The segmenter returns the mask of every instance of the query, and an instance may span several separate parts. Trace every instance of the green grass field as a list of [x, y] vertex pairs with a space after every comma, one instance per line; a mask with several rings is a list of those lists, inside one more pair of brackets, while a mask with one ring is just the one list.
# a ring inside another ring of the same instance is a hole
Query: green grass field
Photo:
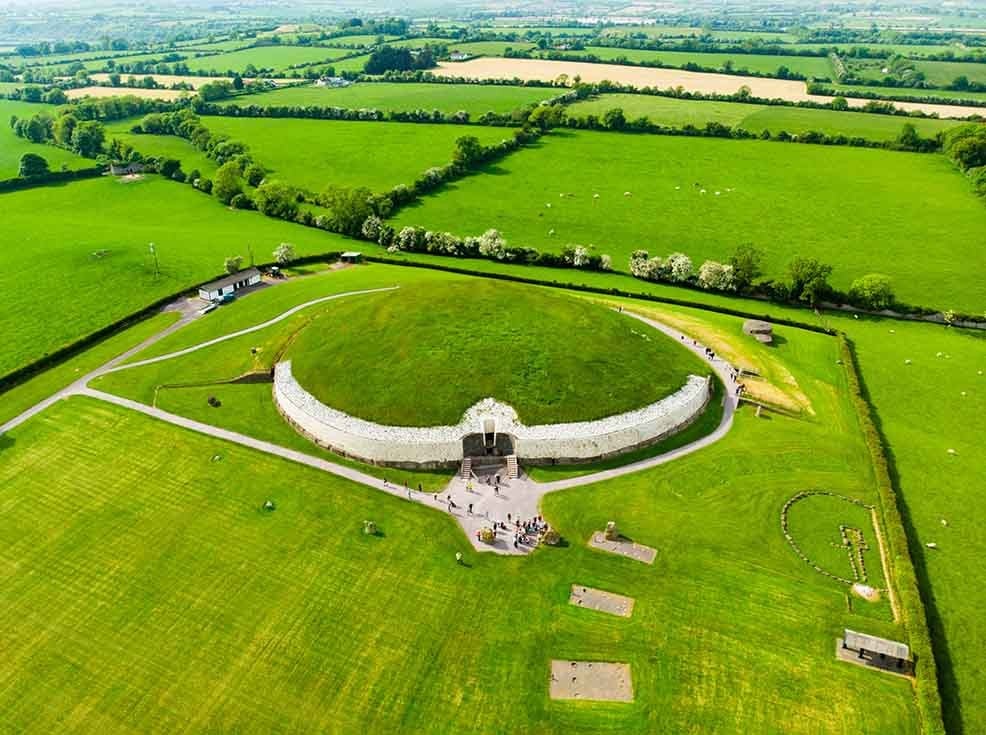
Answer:
[[258, 69], [267, 69], [279, 73], [287, 71], [290, 67], [314, 62], [331, 61], [347, 53], [343, 50], [314, 46], [265, 46], [239, 50], [220, 54], [187, 59], [186, 62], [192, 72], [216, 72], [221, 73], [236, 72], [243, 73], [249, 64]]
[[709, 122], [716, 122], [758, 133], [768, 129], [773, 135], [783, 131], [794, 134], [814, 131], [882, 141], [896, 139], [905, 123], [912, 123], [923, 137], [932, 137], [939, 132], [963, 123], [959, 121], [900, 117], [876, 114], [715, 101], [688, 100], [648, 95], [622, 94], [606, 94], [570, 105], [567, 109], [569, 116], [578, 117], [593, 115], [600, 117], [611, 108], [621, 108], [628, 119], [646, 117], [654, 123], [679, 127], [691, 125], [701, 128]]
[[118, 139], [131, 146], [145, 156], [175, 159], [181, 161], [183, 171], [187, 174], [197, 169], [203, 176], [210, 177], [214, 174], [217, 168], [216, 162], [207, 157], [204, 152], [197, 148], [189, 141], [179, 136], [138, 134], [129, 132], [133, 125], [140, 122], [140, 117], [105, 124], [107, 140]]
[[[978, 732], [986, 730], [986, 676], [977, 660], [986, 642], [986, 632], [982, 624], [982, 611], [986, 605], [986, 590], [980, 582], [981, 561], [986, 551], [986, 510], [977, 493], [986, 455], [977, 434], [986, 404], [986, 335], [979, 332], [879, 320], [842, 319], [832, 320], [833, 325], [847, 330], [855, 342], [864, 376], [892, 454], [903, 497], [913, 529], [917, 567], [930, 582], [932, 630], [944, 660], [939, 662], [946, 720], [951, 732]], [[939, 545], [935, 550], [924, 547], [928, 542]]]
[[[884, 87], [834, 84], [825, 86], [847, 96], [873, 94], [878, 96], [907, 98], [918, 97], [933, 97], [954, 100], [955, 105], [967, 100], [979, 102], [986, 102], [986, 92], [969, 92], [938, 89], [921, 89], [901, 87]], [[986, 108], [984, 108], [984, 117], [986, 117]]]
[[[293, 360], [293, 373], [301, 385], [327, 405], [382, 424], [421, 426], [457, 424], [469, 407], [489, 396], [511, 405], [526, 425], [598, 419], [638, 408], [667, 396], [684, 385], [689, 374], [706, 375], [709, 370], [697, 358], [663, 335], [608, 309], [533, 288], [479, 280], [448, 285], [440, 289], [407, 287], [401, 290], [333, 303], [320, 311], [292, 342], [284, 357]], [[428, 386], [426, 398], [415, 386]], [[376, 333], [381, 337], [369, 341], [365, 336]]]
[[93, 163], [69, 151], [53, 146], [33, 143], [14, 134], [9, 124], [11, 117], [28, 118], [42, 112], [47, 112], [54, 117], [57, 108], [50, 105], [37, 104], [3, 99], [0, 103], [0, 179], [14, 178], [18, 173], [20, 158], [26, 153], [35, 153], [45, 158], [48, 162], [50, 170], [59, 171], [63, 165], [71, 169], [86, 168]]
[[[971, 83], [986, 83], [986, 64], [982, 63], [919, 60], [914, 62], [915, 69], [924, 74], [927, 83], [936, 86], [948, 86], [959, 76], [965, 76]], [[889, 75], [881, 70], [888, 67], [886, 60], [855, 60], [848, 63], [847, 68], [857, 76], [866, 79], [880, 80]], [[934, 90], [927, 90], [928, 94], [935, 94]]]
[[388, 190], [399, 184], [410, 184], [428, 168], [451, 162], [456, 139], [463, 136], [476, 136], [486, 146], [512, 136], [512, 131], [499, 128], [437, 124], [414, 124], [286, 119], [253, 119], [222, 117], [208, 117], [203, 121], [212, 132], [225, 134], [248, 145], [253, 156], [265, 166], [272, 177], [318, 192], [330, 185], [345, 187], [365, 186], [375, 191]]
[[[972, 193], [967, 181], [944, 157], [873, 150], [773, 143], [587, 132], [560, 132], [422, 200], [420, 205], [403, 208], [393, 223], [397, 226], [412, 224], [469, 236], [496, 226], [512, 245], [558, 250], [571, 242], [594, 246], [596, 252], [612, 255], [616, 269], [626, 269], [629, 253], [640, 247], [662, 256], [678, 250], [690, 254], [697, 267], [705, 258], [726, 259], [740, 243], [750, 242], [765, 252], [768, 275], [781, 277], [793, 256], [814, 256], [835, 266], [832, 282], [843, 289], [863, 273], [880, 272], [892, 276], [898, 296], [906, 302], [981, 311], [981, 290], [973, 274], [982, 233], [986, 231], [986, 209]], [[921, 201], [921, 208], [902, 204]]]
[[[60, 404], [3, 439], [0, 479], [5, 488], [0, 530], [6, 564], [0, 566], [4, 590], [0, 707], [17, 731], [144, 729], [193, 723], [202, 728], [260, 732], [276, 726], [339, 732], [572, 731], [668, 732], [917, 733], [910, 683], [834, 661], [835, 638], [844, 626], [899, 637], [899, 627], [847, 603], [846, 588], [813, 572], [785, 544], [777, 519], [782, 503], [801, 488], [821, 487], [873, 503], [872, 480], [832, 338], [793, 330], [775, 353], [812, 401], [816, 419], [762, 418], [742, 410], [729, 437], [704, 451], [643, 474], [547, 497], [543, 512], [570, 545], [511, 560], [474, 553], [451, 521], [442, 514], [315, 472], [81, 398]], [[548, 663], [553, 657], [630, 662], [636, 701], [627, 705], [556, 702], [547, 698]], [[628, 536], [659, 549], [653, 568], [589, 550], [583, 541], [613, 518]], [[632, 619], [608, 618], [566, 603], [572, 583], [593, 585], [637, 598]], [[362, 519], [373, 518], [384, 534], [376, 539], [361, 535]], [[267, 498], [278, 505], [273, 514], [260, 511]], [[463, 551], [467, 567], [454, 564], [455, 551]]]
[[657, 51], [598, 46], [587, 46], [584, 51], [563, 52], [570, 56], [578, 56], [593, 55], [603, 60], [612, 62], [621, 58], [636, 63], [659, 63], [665, 67], [681, 68], [691, 62], [702, 67], [720, 70], [729, 62], [734, 71], [748, 70], [759, 73], [772, 75], [776, 73], [779, 67], [783, 66], [806, 77], [832, 78], [831, 66], [827, 58], [778, 55], [714, 53], [671, 51]]
[[[225, 257], [239, 254], [247, 257], [251, 245], [259, 262], [269, 261], [279, 242], [293, 242], [300, 254], [345, 250], [351, 243], [331, 234], [268, 218], [253, 212], [233, 212], [192, 188], [155, 177], [130, 184], [105, 178], [3, 194], [4, 217], [0, 218], [0, 240], [8, 245], [0, 253], [0, 291], [4, 308], [0, 317], [0, 325], [6, 337], [0, 356], [0, 375], [8, 372], [163, 297], [221, 274]], [[148, 245], [156, 242], [162, 275], [156, 277]], [[38, 211], [57, 212], [59, 216], [37, 217]], [[92, 254], [106, 249], [103, 258]]]
[[356, 72], [362, 72], [366, 62], [370, 57], [369, 53], [339, 60], [323, 65], [318, 65], [311, 68], [318, 73], [323, 74], [327, 73], [331, 70], [335, 74], [340, 74], [347, 71]]
[[537, 88], [494, 85], [480, 85], [426, 84], [373, 82], [355, 84], [348, 87], [334, 88], [312, 86], [290, 87], [279, 90], [234, 98], [220, 103], [226, 106], [303, 106], [377, 109], [382, 111], [439, 110], [448, 114], [463, 110], [476, 118], [489, 111], [505, 114], [519, 108], [555, 97], [553, 90]]

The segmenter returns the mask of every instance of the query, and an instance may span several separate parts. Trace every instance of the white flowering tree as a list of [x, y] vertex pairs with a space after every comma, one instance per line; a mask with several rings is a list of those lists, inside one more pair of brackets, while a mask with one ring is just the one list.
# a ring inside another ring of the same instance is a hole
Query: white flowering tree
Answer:
[[629, 262], [629, 268], [632, 275], [638, 278], [646, 278], [647, 264], [650, 258], [648, 250], [638, 249], [631, 254]]
[[282, 266], [288, 264], [296, 258], [296, 253], [295, 248], [291, 243], [283, 242], [275, 249], [272, 255], [276, 263]]
[[361, 232], [364, 238], [371, 241], [377, 241], [379, 238], [383, 222], [377, 215], [371, 215], [364, 220], [361, 228]]
[[602, 254], [600, 261], [600, 270], [607, 271], [612, 271], [612, 258], [607, 254]]
[[732, 266], [715, 261], [707, 260], [699, 267], [698, 278], [699, 284], [704, 288], [713, 290], [724, 291], [732, 291], [735, 287], [734, 275]]
[[572, 252], [572, 265], [575, 267], [583, 267], [589, 263], [589, 250], [584, 246], [575, 246]]
[[499, 260], [503, 260], [505, 256], [506, 241], [497, 229], [489, 229], [479, 237], [479, 253], [485, 257], [490, 257]]
[[693, 267], [692, 260], [686, 255], [677, 251], [668, 256], [666, 264], [669, 279], [674, 282], [683, 282], [688, 280], [693, 274]]
[[411, 226], [406, 226], [399, 231], [394, 241], [394, 245], [397, 250], [406, 251], [411, 251], [416, 250], [423, 234], [418, 228]]

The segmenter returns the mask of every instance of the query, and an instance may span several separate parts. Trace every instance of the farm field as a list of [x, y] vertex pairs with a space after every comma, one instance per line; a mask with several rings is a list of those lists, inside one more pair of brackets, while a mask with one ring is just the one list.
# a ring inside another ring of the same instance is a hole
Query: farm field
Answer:
[[747, 70], [759, 73], [774, 75], [781, 66], [806, 77], [831, 78], [832, 72], [830, 63], [826, 57], [814, 57], [756, 54], [704, 53], [698, 52], [660, 51], [594, 46], [586, 46], [584, 51], [563, 52], [574, 57], [589, 55], [593, 55], [605, 61], [613, 61], [624, 59], [636, 63], [653, 63], [671, 67], [681, 68], [690, 63], [707, 68], [724, 69], [728, 63], [737, 71]]
[[[961, 105], [965, 101], [972, 101], [986, 103], [986, 92], [973, 92], [938, 89], [921, 89], [901, 87], [888, 87], [849, 85], [834, 84], [826, 85], [840, 93], [849, 95], [871, 93], [879, 96], [909, 98], [914, 97], [932, 97], [950, 99], [954, 99], [957, 105]], [[986, 116], [986, 108], [970, 108], [970, 114], [977, 114]]]
[[741, 30], [734, 31], [718, 30], [712, 30], [696, 26], [638, 25], [621, 25], [604, 29], [603, 35], [622, 36], [641, 34], [651, 37], [687, 37], [708, 36], [714, 39], [723, 41], [760, 40], [766, 43], [774, 42], [781, 43], [798, 40], [794, 34], [771, 31]]
[[0, 99], [0, 180], [17, 176], [21, 156], [27, 153], [35, 153], [45, 158], [48, 162], [50, 170], [59, 171], [63, 165], [71, 169], [87, 168], [93, 163], [67, 150], [41, 144], [37, 144], [15, 135], [9, 124], [11, 117], [27, 118], [42, 112], [49, 112], [53, 117], [57, 110], [55, 106], [10, 100]]
[[390, 189], [399, 184], [410, 184], [429, 167], [443, 165], [451, 161], [456, 139], [463, 136], [477, 136], [484, 145], [496, 143], [513, 134], [509, 129], [443, 124], [408, 124], [380, 122], [291, 119], [255, 119], [220, 117], [207, 117], [202, 120], [211, 131], [227, 135], [248, 145], [254, 158], [263, 164], [273, 177], [319, 193], [330, 185], [345, 187], [365, 186], [376, 192]]
[[[986, 63], [934, 61], [921, 60], [913, 62], [915, 69], [924, 74], [927, 83], [937, 86], [949, 86], [958, 76], [965, 76], [971, 83], [986, 83]], [[849, 70], [865, 79], [881, 80], [886, 76], [881, 69], [886, 67], [886, 60], [861, 60], [848, 63]], [[935, 94], [935, 90], [927, 90], [927, 94]]]
[[[189, 187], [154, 177], [131, 183], [105, 178], [3, 194], [4, 217], [0, 219], [0, 241], [9, 244], [0, 255], [0, 288], [5, 308], [0, 316], [0, 325], [7, 337], [0, 358], [0, 376], [175, 292], [221, 274], [224, 257], [240, 254], [247, 257], [246, 246], [251, 244], [259, 261], [266, 261], [280, 242], [294, 243], [300, 255], [345, 250], [348, 242], [332, 234], [264, 217], [252, 212], [235, 212], [224, 209], [213, 199]], [[150, 242], [156, 243], [162, 273], [156, 278], [153, 260], [147, 249]], [[25, 273], [31, 273], [34, 289], [19, 288]], [[60, 212], [58, 217], [37, 218], [37, 211]], [[66, 288], [66, 274], [71, 274], [71, 288]]]
[[196, 58], [189, 58], [185, 62], [192, 72], [212, 72], [228, 74], [232, 72], [245, 73], [248, 66], [278, 74], [288, 73], [293, 66], [332, 61], [346, 54], [346, 51], [316, 46], [263, 46]]
[[742, 103], [682, 99], [649, 95], [623, 94], [605, 94], [569, 105], [566, 111], [571, 118], [592, 115], [600, 117], [611, 108], [621, 108], [628, 120], [645, 117], [658, 124], [680, 127], [691, 125], [702, 128], [709, 122], [715, 122], [756, 132], [767, 130], [774, 134], [783, 131], [795, 134], [813, 131], [884, 141], [896, 138], [906, 123], [912, 123], [923, 137], [932, 137], [939, 132], [962, 123], [954, 121], [925, 118], [910, 118], [876, 114]]
[[294, 87], [225, 100], [219, 104], [226, 106], [304, 106], [377, 109], [382, 111], [439, 110], [448, 114], [463, 110], [476, 118], [489, 111], [505, 114], [518, 108], [552, 98], [557, 91], [541, 88], [489, 85], [418, 84], [410, 83], [369, 82], [338, 88], [312, 86]]
[[149, 89], [133, 87], [118, 87], [90, 86], [89, 87], [75, 88], [66, 91], [66, 96], [71, 100], [81, 99], [86, 97], [101, 98], [125, 96], [133, 96], [148, 99], [154, 99], [170, 101], [178, 99], [184, 96], [189, 96], [189, 92], [181, 90], [163, 89]]
[[182, 169], [187, 175], [196, 170], [206, 177], [211, 177], [218, 167], [216, 162], [206, 156], [204, 152], [197, 148], [189, 141], [177, 136], [165, 135], [136, 134], [129, 132], [134, 125], [140, 122], [141, 117], [111, 122], [105, 125], [107, 140], [119, 139], [146, 156], [179, 160], [182, 164]]
[[320, 45], [331, 47], [341, 47], [362, 45], [369, 46], [376, 45], [381, 38], [385, 42], [390, 42], [400, 37], [388, 34], [356, 34], [358, 35], [335, 37], [322, 41]]
[[[553, 81], [561, 78], [568, 82], [578, 76], [585, 82], [613, 81], [639, 88], [652, 87], [664, 89], [681, 87], [689, 91], [707, 94], [735, 94], [744, 86], [749, 88], [752, 96], [770, 99], [779, 98], [794, 101], [808, 100], [823, 103], [831, 102], [832, 97], [807, 94], [805, 82], [771, 78], [712, 73], [600, 63], [488, 57], [459, 62], [443, 62], [433, 71], [436, 75], [472, 79], [511, 79]], [[918, 102], [895, 103], [901, 109], [922, 111], [942, 117], [963, 117], [982, 114], [981, 108], [957, 104], [947, 105]], [[848, 98], [849, 106], [863, 107], [869, 100]]]
[[478, 56], [501, 56], [508, 48], [517, 51], [530, 50], [536, 47], [534, 44], [521, 41], [510, 42], [494, 41], [480, 41], [476, 42], [446, 42], [450, 52], [456, 52], [465, 53]]
[[[869, 466], [830, 337], [792, 330], [777, 354], [817, 411], [817, 420], [759, 419], [742, 410], [731, 434], [713, 447], [653, 471], [547, 497], [543, 512], [571, 545], [518, 559], [474, 553], [447, 517], [341, 480], [85, 399], [65, 401], [5, 437], [0, 477], [8, 493], [0, 530], [11, 563], [0, 574], [11, 604], [4, 609], [5, 660], [0, 704], [18, 730], [48, 731], [80, 702], [87, 707], [86, 727], [98, 732], [117, 711], [115, 698], [139, 691], [152, 694], [125, 715], [128, 728], [192, 721], [236, 728], [252, 723], [324, 723], [336, 731], [443, 732], [450, 727], [569, 732], [591, 728], [602, 719], [625, 732], [701, 729], [840, 733], [851, 720], [855, 732], [918, 732], [910, 684], [834, 661], [831, 648], [842, 627], [861, 627], [881, 635], [901, 635], [880, 609], [848, 601], [846, 588], [814, 572], [786, 545], [777, 522], [778, 508], [800, 488], [818, 486], [873, 503]], [[633, 667], [634, 702], [627, 705], [552, 702], [547, 697], [547, 661], [554, 656], [626, 661]], [[636, 540], [659, 548], [653, 568], [588, 550], [583, 541], [615, 514], [618, 524]], [[633, 595], [637, 603], [631, 620], [604, 619], [566, 603], [572, 580]], [[239, 650], [278, 629], [277, 654], [244, 665]], [[811, 525], [807, 546], [839, 532], [833, 521]], [[46, 671], [44, 693], [24, 676], [27, 657]], [[329, 634], [323, 620], [357, 619], [342, 638]], [[397, 692], [425, 675], [431, 684], [410, 701]], [[374, 539], [361, 534], [361, 519], [373, 517], [385, 535]], [[67, 658], [92, 672], [84, 684], [62, 662]], [[227, 685], [205, 698], [200, 681], [219, 678]], [[91, 605], [93, 590], [113, 590], [105, 605]], [[90, 498], [84, 513], [67, 501], [69, 496]], [[276, 501], [276, 513], [259, 511], [267, 498]], [[41, 566], [50, 574], [28, 575], [19, 570]], [[59, 612], [41, 618], [29, 612], [41, 607]], [[463, 550], [467, 567], [454, 564], [456, 550]], [[763, 473], [763, 456], [772, 456], [772, 473]], [[379, 654], [368, 660], [358, 653], [372, 646]], [[115, 625], [121, 615], [141, 625]], [[266, 701], [262, 717], [251, 702]]]
[[[453, 184], [400, 211], [393, 224], [398, 227], [412, 224], [467, 236], [497, 227], [511, 245], [558, 251], [569, 243], [591, 245], [596, 253], [612, 255], [616, 269], [626, 270], [629, 253], [640, 247], [663, 256], [678, 250], [690, 255], [698, 266], [705, 258], [726, 260], [740, 242], [749, 242], [766, 252], [766, 271], [780, 277], [793, 256], [813, 256], [834, 265], [833, 284], [846, 289], [853, 279], [874, 271], [892, 276], [898, 297], [911, 304], [939, 303], [946, 292], [954, 308], [979, 311], [982, 294], [966, 259], [956, 260], [947, 255], [955, 250], [971, 254], [986, 226], [986, 210], [971, 192], [968, 181], [940, 156], [753, 141], [742, 141], [557, 131], [535, 147], [523, 150], [494, 165], [495, 175], [476, 174]], [[902, 201], [922, 201], [925, 205], [905, 216], [897, 204]], [[865, 207], [866, 218], [846, 216], [846, 202]]]
[[334, 61], [328, 64], [309, 67], [321, 75], [330, 72], [336, 74], [340, 74], [347, 71], [354, 72], [362, 72], [367, 61], [370, 57], [370, 53], [365, 55], [353, 56]]
[[[986, 633], [982, 625], [982, 610], [986, 603], [986, 591], [980, 583], [981, 560], [986, 550], [986, 511], [975, 495], [986, 455], [976, 437], [986, 403], [983, 385], [986, 380], [986, 335], [979, 332], [880, 320], [828, 319], [834, 326], [846, 329], [854, 340], [865, 379], [890, 448], [913, 533], [915, 563], [929, 582], [932, 605], [929, 615], [933, 634], [947, 666], [939, 662], [946, 722], [951, 732], [977, 732], [986, 730], [986, 677], [978, 663], [978, 653], [986, 644]], [[938, 549], [927, 549], [926, 543], [937, 543]]]

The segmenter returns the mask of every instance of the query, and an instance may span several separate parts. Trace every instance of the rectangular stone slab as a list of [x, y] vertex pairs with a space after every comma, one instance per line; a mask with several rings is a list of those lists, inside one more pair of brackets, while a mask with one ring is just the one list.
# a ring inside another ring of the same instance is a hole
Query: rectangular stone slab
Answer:
[[635, 600], [633, 598], [589, 587], [572, 584], [569, 604], [622, 617], [631, 617]]
[[633, 701], [633, 693], [630, 664], [587, 661], [553, 660], [551, 666], [550, 697], [555, 699], [628, 702]]
[[600, 531], [593, 534], [589, 543], [590, 547], [627, 557], [651, 565], [655, 560], [657, 551], [653, 548], [622, 539], [614, 541], [607, 540], [604, 533]]

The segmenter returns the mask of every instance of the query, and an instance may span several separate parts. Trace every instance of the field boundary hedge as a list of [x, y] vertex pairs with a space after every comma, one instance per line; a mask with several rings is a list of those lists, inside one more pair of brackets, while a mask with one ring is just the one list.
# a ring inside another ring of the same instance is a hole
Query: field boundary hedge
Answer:
[[876, 409], [870, 400], [862, 375], [853, 343], [845, 333], [838, 332], [840, 354], [845, 366], [851, 395], [871, 460], [883, 517], [884, 535], [893, 569], [892, 584], [896, 587], [910, 646], [915, 655], [915, 687], [918, 710], [923, 732], [927, 735], [945, 735], [935, 650], [929, 628], [925, 601], [930, 591], [923, 590], [918, 580], [911, 554], [911, 547], [898, 497], [898, 493], [891, 476], [886, 441], [875, 422]]
[[100, 165], [83, 169], [68, 171], [55, 171], [32, 177], [16, 177], [0, 181], [0, 192], [8, 192], [82, 179], [94, 178], [102, 175], [105, 171], [105, 167]]

